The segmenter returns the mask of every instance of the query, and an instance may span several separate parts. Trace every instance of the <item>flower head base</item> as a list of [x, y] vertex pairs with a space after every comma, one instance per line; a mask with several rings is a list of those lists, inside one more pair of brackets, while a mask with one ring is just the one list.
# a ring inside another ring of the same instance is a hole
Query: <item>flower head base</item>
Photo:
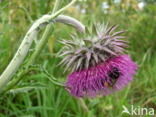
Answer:
[[90, 67], [89, 69], [85, 69], [80, 71], [74, 72], [69, 75], [67, 83], [68, 91], [74, 96], [80, 97], [89, 96], [93, 97], [94, 96], [99, 95], [97, 94], [107, 95], [113, 92], [121, 89], [129, 83], [132, 79], [133, 75], [134, 75], [137, 68], [137, 65], [132, 61], [128, 55], [122, 55], [120, 56], [114, 57], [109, 59], [102, 63], [96, 66]]

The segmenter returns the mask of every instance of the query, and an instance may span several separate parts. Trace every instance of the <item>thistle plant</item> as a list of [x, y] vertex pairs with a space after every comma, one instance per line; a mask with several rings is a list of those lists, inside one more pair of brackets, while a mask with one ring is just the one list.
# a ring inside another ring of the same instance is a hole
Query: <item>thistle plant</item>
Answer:
[[[72, 0], [69, 4], [62, 8], [58, 10], [61, 0], [57, 0], [53, 10], [51, 14], [44, 15], [40, 18], [34, 22], [26, 34], [23, 40], [16, 53], [0, 77], [0, 93], [6, 93], [19, 83], [22, 79], [25, 73], [29, 72], [30, 66], [34, 64], [34, 61], [38, 58], [41, 51], [47, 42], [48, 37], [53, 29], [53, 25], [58, 22], [59, 22], [73, 26], [79, 33], [71, 35], [71, 39], [61, 40], [60, 41], [64, 46], [58, 54], [59, 56], [63, 58], [60, 64], [66, 66], [65, 71], [72, 72], [68, 76], [66, 83], [61, 83], [53, 78], [52, 81], [55, 84], [63, 86], [66, 89], [74, 96], [79, 97], [91, 96], [92, 97], [98, 95], [107, 95], [113, 92], [121, 89], [127, 85], [131, 80], [137, 69], [137, 65], [131, 60], [129, 56], [124, 54], [124, 50], [128, 43], [121, 34], [125, 31], [121, 31], [115, 32], [117, 25], [111, 26], [107, 24], [95, 24], [90, 28], [85, 27], [83, 24], [74, 18], [60, 14], [64, 11], [74, 3], [76, 2], [76, 0]], [[29, 58], [25, 62], [25, 60], [33, 42], [39, 35], [39, 31], [43, 29], [42, 27], [46, 27], [44, 32]], [[48, 76], [51, 74], [45, 72]], [[20, 70], [23, 66], [24, 70]]]

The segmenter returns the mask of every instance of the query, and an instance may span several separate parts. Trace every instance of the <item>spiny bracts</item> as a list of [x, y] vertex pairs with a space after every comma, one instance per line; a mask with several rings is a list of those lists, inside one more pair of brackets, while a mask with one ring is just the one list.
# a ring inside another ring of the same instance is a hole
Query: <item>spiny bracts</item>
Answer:
[[122, 36], [119, 35], [125, 31], [114, 32], [117, 27], [117, 25], [116, 25], [109, 27], [107, 26], [109, 25], [100, 24], [96, 24], [98, 25], [93, 25], [93, 27], [91, 30], [87, 29], [85, 34], [78, 34], [72, 35], [70, 40], [61, 40], [60, 42], [65, 45], [64, 46], [62, 49], [62, 51], [60, 51], [59, 56], [64, 56], [64, 57], [60, 64], [66, 66], [66, 69], [64, 70], [70, 69], [73, 71], [77, 71], [91, 67], [96, 65], [108, 59], [108, 58], [122, 54], [124, 50], [124, 47], [127, 47], [127, 41], [122, 39], [126, 37]]

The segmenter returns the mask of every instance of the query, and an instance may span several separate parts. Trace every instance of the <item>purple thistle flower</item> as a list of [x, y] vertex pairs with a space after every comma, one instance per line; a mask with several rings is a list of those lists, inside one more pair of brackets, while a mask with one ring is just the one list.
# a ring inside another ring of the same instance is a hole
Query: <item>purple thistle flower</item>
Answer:
[[132, 61], [128, 55], [121, 55], [116, 57], [110, 58], [104, 62], [102, 63], [84, 70], [78, 71], [71, 73], [68, 77], [67, 83], [66, 84], [68, 88], [68, 90], [73, 96], [80, 97], [88, 96], [93, 97], [100, 94], [101, 95], [107, 95], [115, 91], [121, 90], [124, 87], [131, 81], [137, 69], [137, 65]]
[[134, 75], [137, 68], [137, 65], [132, 61], [128, 55], [123, 55], [125, 47], [129, 46], [128, 45], [128, 42], [124, 39], [125, 37], [120, 35], [125, 31], [121, 31], [115, 32], [117, 26], [113, 25], [115, 26], [108, 27], [108, 25], [101, 24], [97, 24], [92, 26], [91, 30], [87, 29], [86, 28], [86, 33], [81, 35], [74, 35], [71, 40], [62, 40], [61, 43], [65, 45], [60, 52], [59, 55], [64, 57], [60, 63], [62, 66], [66, 66], [65, 70], [71, 70], [72, 72], [68, 77], [66, 84], [67, 90], [74, 96], [80, 97], [89, 96], [94, 97], [94, 96], [102, 94], [103, 95], [107, 95], [111, 93], [121, 89], [129, 83], [132, 79], [133, 75]]

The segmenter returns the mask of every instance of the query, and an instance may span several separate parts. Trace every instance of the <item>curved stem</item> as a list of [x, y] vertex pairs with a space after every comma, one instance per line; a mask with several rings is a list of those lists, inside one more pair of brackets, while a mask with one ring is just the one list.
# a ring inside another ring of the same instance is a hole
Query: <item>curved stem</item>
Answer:
[[[12, 67], [10, 69], [10, 67], [6, 69], [0, 77], [0, 92], [2, 89], [7, 83], [11, 78], [13, 74], [17, 71], [19, 67], [22, 63], [24, 59], [27, 54], [30, 47], [34, 38], [34, 34], [38, 33], [37, 32], [36, 30], [34, 33], [30, 33], [28, 40], [27, 37], [25, 40], [25, 37], [17, 52], [15, 56], [9, 65]], [[78, 31], [83, 32], [85, 31], [85, 26], [75, 19], [68, 16], [61, 15], [59, 16], [53, 21], [62, 23], [67, 24], [69, 24], [76, 28]], [[26, 67], [33, 63], [34, 61], [37, 57], [43, 47], [47, 41], [47, 40], [46, 36], [43, 35], [43, 37], [39, 44], [37, 46], [35, 51], [28, 62], [26, 66]], [[48, 34], [44, 34], [46, 35]], [[26, 48], [25, 46], [26, 44]]]
[[28, 31], [25, 36], [24, 39], [21, 44], [15, 55], [7, 67], [1, 75], [0, 78], [0, 91], [4, 90], [3, 89], [8, 83], [11, 79], [14, 74], [18, 69], [23, 62], [24, 60], [34, 39], [35, 38], [36, 38], [38, 32], [42, 24], [48, 23], [57, 16], [61, 13], [71, 5], [75, 2], [77, 1], [75, 0], [73, 0], [73, 1], [63, 8], [53, 14], [49, 15], [45, 15], [36, 21]]
[[[53, 20], [56, 22], [58, 22], [70, 25], [74, 27], [80, 32], [85, 32], [85, 27], [82, 23], [71, 17], [63, 15], [58, 16], [56, 19]], [[44, 46], [47, 42], [48, 38], [47, 38], [49, 34], [50, 31], [48, 29], [50, 28], [46, 28], [46, 30], [37, 46], [35, 49], [35, 50], [27, 64], [28, 65], [32, 64], [35, 60], [41, 51]]]
[[15, 55], [5, 70], [0, 77], [0, 90], [4, 89], [3, 88], [9, 81], [13, 75], [18, 69], [19, 67], [22, 63], [24, 59], [27, 54], [32, 43], [34, 38], [37, 36], [38, 31], [33, 31], [33, 33], [27, 33], [23, 41], [22, 42], [22, 43], [17, 51]]
[[[21, 72], [17, 75], [18, 77], [12, 80], [8, 85], [3, 91], [4, 92], [8, 91], [10, 89], [14, 86], [20, 81], [24, 74], [26, 74], [28, 69], [27, 68], [28, 66], [29, 68], [29, 65], [33, 64], [33, 63], [38, 56], [41, 50], [47, 41], [47, 40], [43, 35], [44, 39], [43, 37], [42, 39], [38, 45], [37, 44], [36, 50], [35, 50], [27, 64], [26, 63], [26, 70], [25, 70]], [[59, 16], [55, 19], [53, 20], [56, 22], [64, 23], [65, 24], [69, 24], [76, 28], [77, 30], [81, 32], [85, 32], [85, 26], [75, 19], [71, 17], [62, 15]]]
[[55, 20], [54, 18], [54, 21], [59, 22], [70, 25], [76, 28], [78, 31], [83, 33], [84, 31], [85, 33], [85, 27], [82, 23], [78, 21], [74, 18], [67, 16], [63, 15], [59, 15]]

